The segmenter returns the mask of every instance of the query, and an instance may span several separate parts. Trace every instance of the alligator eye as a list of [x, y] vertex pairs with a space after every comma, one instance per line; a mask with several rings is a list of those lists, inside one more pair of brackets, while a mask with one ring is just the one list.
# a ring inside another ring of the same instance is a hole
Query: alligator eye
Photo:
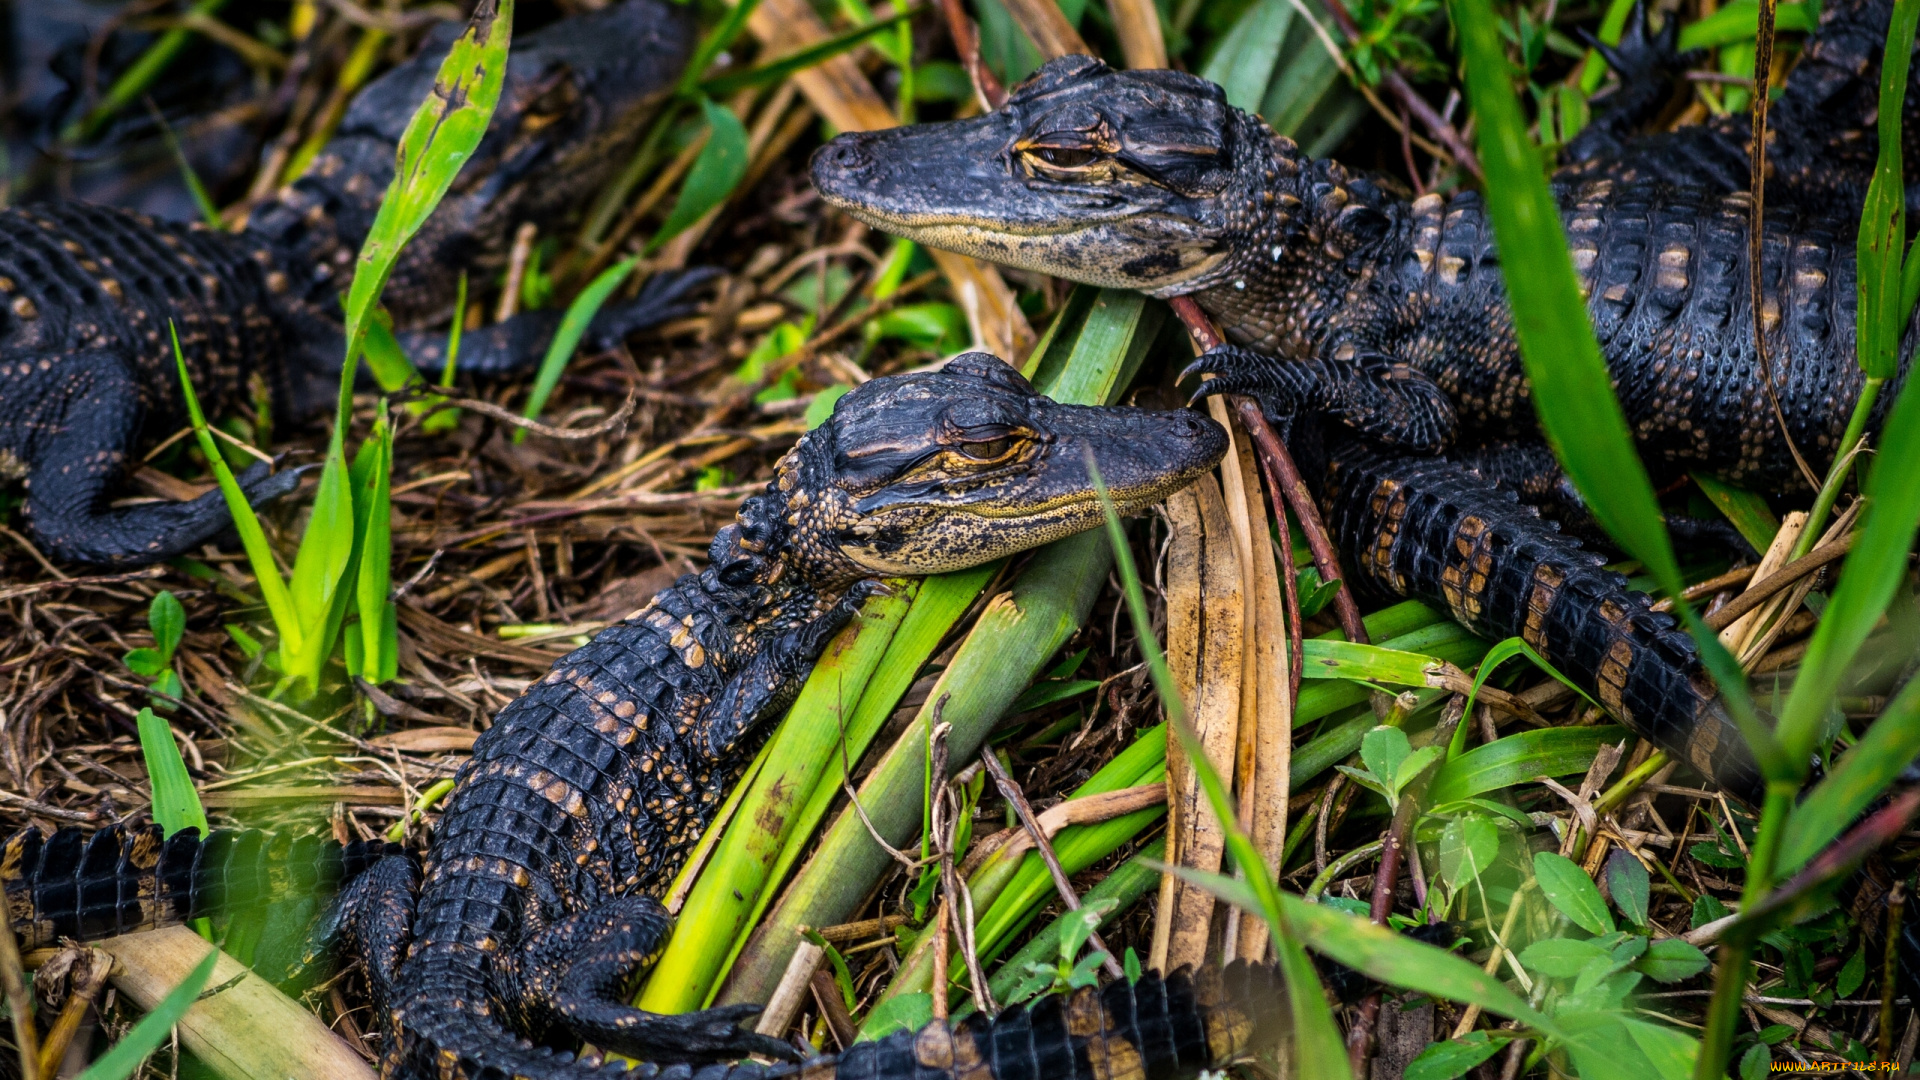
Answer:
[[1032, 152], [1047, 164], [1060, 168], [1077, 168], [1091, 163], [1097, 156], [1094, 152], [1083, 149], [1067, 147], [1039, 146], [1033, 148]]
[[1012, 446], [1012, 438], [1003, 436], [989, 441], [964, 443], [960, 448], [967, 457], [980, 461], [993, 461], [1005, 456]]

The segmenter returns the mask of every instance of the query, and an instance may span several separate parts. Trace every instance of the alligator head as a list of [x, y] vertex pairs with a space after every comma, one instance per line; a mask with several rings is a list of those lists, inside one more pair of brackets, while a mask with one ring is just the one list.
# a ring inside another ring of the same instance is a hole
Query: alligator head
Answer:
[[[685, 8], [660, 0], [631, 0], [564, 20], [512, 39], [506, 79], [486, 135], [430, 219], [403, 253], [383, 301], [403, 325], [438, 318], [450, 311], [455, 286], [446, 266], [467, 266], [483, 274], [503, 261], [514, 228], [525, 221], [547, 226], [579, 208], [628, 160], [648, 117], [672, 88], [693, 45], [692, 23]], [[463, 26], [444, 22], [413, 58], [370, 83], [353, 101], [336, 134], [297, 181], [251, 215], [249, 230], [320, 270], [313, 294], [330, 300], [351, 276], [351, 265], [393, 175], [396, 147], [415, 111], [432, 89], [439, 67]]]
[[779, 464], [768, 490], [744, 503], [738, 520], [715, 537], [711, 555], [722, 579], [739, 584], [796, 575], [826, 594], [853, 580], [884, 575], [924, 575], [971, 567], [1094, 527], [1104, 518], [1089, 465], [1098, 469], [1120, 513], [1135, 513], [1177, 492], [1220, 460], [1227, 446], [1223, 429], [1198, 412], [1062, 405], [1040, 394], [1012, 367], [987, 353], [958, 356], [941, 370], [877, 378], [842, 396], [829, 420], [805, 435]]
[[1378, 232], [1384, 217], [1339, 218], [1348, 203], [1371, 208], [1376, 192], [1331, 162], [1313, 162], [1257, 117], [1228, 105], [1221, 87], [1194, 76], [1167, 70], [1116, 71], [1092, 57], [1068, 56], [1050, 62], [1012, 92], [1003, 108], [968, 120], [843, 134], [819, 150], [812, 161], [812, 182], [828, 202], [881, 229], [930, 245], [1090, 284], [1143, 291], [1163, 297], [1219, 288], [1245, 288], [1248, 277], [1270, 275], [1286, 253], [1332, 256], [1353, 233]]

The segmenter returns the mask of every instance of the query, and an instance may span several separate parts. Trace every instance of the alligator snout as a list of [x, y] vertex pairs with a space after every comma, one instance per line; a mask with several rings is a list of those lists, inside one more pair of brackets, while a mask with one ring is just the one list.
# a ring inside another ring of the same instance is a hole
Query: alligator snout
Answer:
[[819, 148], [812, 157], [811, 170], [816, 186], [836, 179], [857, 179], [871, 172], [877, 162], [859, 133], [845, 133]]

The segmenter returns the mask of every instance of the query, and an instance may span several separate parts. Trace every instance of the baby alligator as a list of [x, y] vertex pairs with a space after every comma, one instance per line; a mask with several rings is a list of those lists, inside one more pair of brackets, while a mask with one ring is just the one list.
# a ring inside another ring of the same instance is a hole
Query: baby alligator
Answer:
[[[874, 226], [937, 246], [1088, 283], [1196, 298], [1234, 342], [1203, 357], [1209, 391], [1255, 394], [1277, 419], [1324, 411], [1381, 444], [1425, 452], [1538, 437], [1486, 208], [1476, 193], [1405, 200], [1333, 162], [1309, 160], [1256, 117], [1227, 105], [1219, 86], [1171, 71], [1114, 71], [1087, 56], [1056, 59], [1015, 90], [1002, 110], [976, 119], [840, 135], [814, 157], [813, 180], [827, 200]], [[1803, 486], [1759, 380], [1749, 304], [1747, 196], [1670, 187], [1657, 181], [1596, 181], [1557, 189], [1573, 253], [1599, 340], [1641, 451], [1660, 480], [1694, 470], [1772, 494]], [[1864, 378], [1855, 359], [1854, 220], [1794, 206], [1772, 208], [1763, 256], [1764, 320], [1788, 431], [1818, 469], [1833, 457]]]
[[[343, 350], [340, 305], [355, 256], [393, 173], [396, 140], [430, 89], [453, 35], [449, 25], [417, 56], [361, 91], [332, 139], [301, 179], [252, 211], [245, 231], [230, 234], [93, 205], [57, 203], [0, 210], [0, 479], [26, 481], [26, 513], [36, 538], [55, 559], [133, 566], [190, 551], [228, 526], [226, 505], [217, 491], [185, 503], [109, 505], [142, 440], [183, 423], [183, 397], [166, 330], [175, 323], [194, 386], [211, 412], [229, 408], [258, 377], [281, 410], [295, 416], [332, 399]], [[505, 86], [486, 138], [394, 271], [384, 301], [402, 328], [449, 316], [461, 266], [485, 273], [502, 262], [507, 237], [519, 222], [554, 223], [577, 207], [628, 154], [649, 110], [672, 87], [692, 41], [686, 9], [658, 0], [629, 2], [561, 22], [514, 42]], [[559, 320], [556, 312], [532, 312], [463, 337], [460, 366], [483, 374], [511, 371], [537, 358]], [[686, 282], [662, 278], [652, 292], [606, 313], [591, 333], [601, 342], [672, 315]], [[243, 474], [242, 484], [256, 502], [291, 490], [297, 474], [268, 475], [264, 463]], [[441, 336], [402, 332], [400, 340], [414, 360], [432, 366], [442, 353]]]
[[[1088, 467], [1097, 464], [1122, 512], [1137, 512], [1185, 486], [1224, 454], [1225, 433], [1197, 413], [1061, 406], [1036, 393], [1014, 369], [986, 354], [967, 354], [938, 372], [877, 378], [841, 398], [829, 421], [805, 435], [777, 465], [774, 479], [712, 541], [709, 564], [570, 655], [498, 715], [464, 764], [423, 869], [403, 855], [382, 856], [349, 884], [321, 930], [362, 961], [388, 1031], [384, 1067], [389, 1078], [601, 1076], [600, 1070], [549, 1046], [582, 1041], [648, 1061], [715, 1061], [754, 1052], [787, 1053], [785, 1044], [735, 1028], [753, 1007], [671, 1016], [648, 1014], [623, 1003], [621, 991], [663, 945], [670, 921], [657, 898], [777, 715], [791, 702], [824, 645], [880, 586], [878, 576], [933, 574], [978, 565], [1091, 527], [1103, 518]], [[1006, 1020], [972, 1042], [902, 1039], [853, 1054], [839, 1066], [869, 1078], [935, 1074], [961, 1080], [1051, 1080], [1050, 1069], [1095, 1080], [1140, 1080], [1138, 1068], [1198, 1067], [1235, 1050], [1239, 1025], [1177, 980], [1103, 992], [1108, 1011], [1049, 1013]], [[38, 879], [33, 867], [0, 862], [14, 919], [34, 946], [68, 927], [118, 929], [194, 913], [149, 841], [107, 848], [146, 852], [93, 889]]]

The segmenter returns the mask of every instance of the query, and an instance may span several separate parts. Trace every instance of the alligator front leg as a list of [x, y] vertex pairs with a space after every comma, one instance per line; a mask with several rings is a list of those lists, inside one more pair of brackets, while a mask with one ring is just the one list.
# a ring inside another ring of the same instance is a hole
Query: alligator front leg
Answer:
[[1458, 425], [1452, 403], [1439, 386], [1418, 370], [1375, 353], [1349, 361], [1312, 357], [1301, 359], [1276, 358], [1238, 346], [1223, 345], [1207, 351], [1183, 372], [1182, 377], [1213, 374], [1195, 393], [1195, 399], [1222, 393], [1245, 394], [1257, 398], [1268, 417], [1285, 430], [1295, 418], [1307, 413], [1325, 413], [1379, 444], [1416, 453], [1438, 453], [1452, 443]]
[[515, 992], [507, 997], [525, 1009], [531, 1030], [555, 1025], [599, 1048], [654, 1063], [723, 1061], [758, 1054], [785, 1060], [798, 1060], [793, 1047], [779, 1039], [742, 1029], [739, 1025], [761, 1012], [758, 1005], [742, 1005], [671, 1015], [653, 1013], [628, 1005], [622, 996], [636, 976], [652, 966], [671, 929], [671, 918], [655, 899], [643, 896], [621, 897], [564, 918], [540, 931], [527, 942], [509, 969]]
[[[186, 502], [153, 503], [115, 509], [108, 505], [112, 490], [125, 473], [145, 412], [130, 361], [115, 352], [95, 351], [66, 354], [20, 365], [24, 367], [51, 365], [62, 377], [52, 392], [58, 396], [25, 407], [28, 416], [11, 439], [28, 468], [26, 511], [36, 538], [52, 558], [108, 566], [142, 565], [183, 554], [214, 538], [232, 523], [224, 496], [216, 490]], [[264, 462], [249, 467], [237, 478], [250, 503], [256, 506], [295, 489], [300, 473], [290, 470], [272, 474]]]

